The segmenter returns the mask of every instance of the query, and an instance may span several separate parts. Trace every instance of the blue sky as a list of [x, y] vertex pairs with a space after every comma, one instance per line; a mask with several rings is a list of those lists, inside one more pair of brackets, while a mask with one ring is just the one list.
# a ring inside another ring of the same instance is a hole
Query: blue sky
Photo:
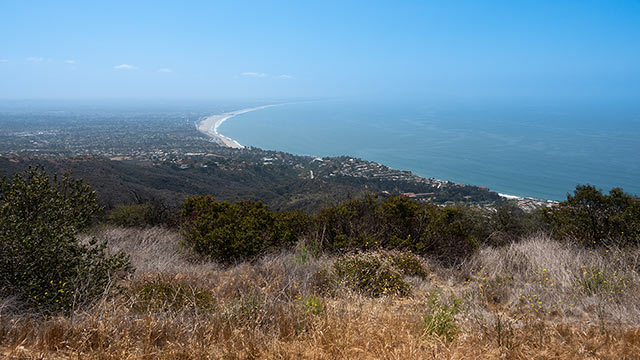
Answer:
[[489, 1], [228, 1], [46, 1], [2, 0], [0, 4], [0, 99], [91, 99], [114, 98], [175, 99], [261, 99], [329, 97], [421, 97], [438, 96], [449, 98], [543, 99], [640, 101], [640, 1]]

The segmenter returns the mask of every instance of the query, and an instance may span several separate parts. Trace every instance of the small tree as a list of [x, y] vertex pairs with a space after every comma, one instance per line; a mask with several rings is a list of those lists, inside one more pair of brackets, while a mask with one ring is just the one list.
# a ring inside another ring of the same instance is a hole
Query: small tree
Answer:
[[481, 214], [473, 209], [468, 209], [460, 207], [450, 207], [440, 208], [436, 206], [430, 206], [427, 210], [429, 214], [428, 218], [428, 222], [422, 237], [414, 245], [413, 251], [420, 254], [429, 255], [446, 265], [453, 265], [457, 264], [470, 255], [479, 247], [481, 243], [487, 236], [484, 232], [487, 227], [484, 223], [485, 220]]
[[128, 261], [125, 255], [108, 256], [105, 252], [105, 243], [99, 244], [94, 240], [87, 244], [80, 244], [76, 238], [77, 233], [87, 227], [94, 213], [99, 209], [95, 193], [80, 181], [73, 180], [66, 174], [60, 179], [56, 175], [51, 180], [41, 168], [30, 168], [23, 173], [14, 175], [12, 182], [5, 178], [0, 179], [0, 296], [16, 296], [32, 308], [48, 312], [67, 311], [101, 294], [115, 274], [128, 269]]
[[620, 245], [640, 244], [640, 199], [624, 192], [619, 188], [610, 189], [609, 194], [604, 194], [601, 190], [591, 185], [577, 185], [573, 195], [567, 194], [567, 200], [562, 202], [556, 207], [546, 210], [544, 214], [546, 220], [551, 226], [555, 236], [560, 239], [567, 238], [573, 238], [587, 245], [597, 245], [605, 243], [616, 243]]

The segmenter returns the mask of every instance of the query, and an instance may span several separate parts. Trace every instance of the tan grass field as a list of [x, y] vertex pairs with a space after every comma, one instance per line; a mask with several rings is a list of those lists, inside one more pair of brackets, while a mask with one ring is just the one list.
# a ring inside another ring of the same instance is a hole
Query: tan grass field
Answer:
[[325, 275], [338, 260], [337, 256], [311, 257], [302, 246], [294, 251], [267, 255], [253, 263], [243, 263], [227, 268], [196, 258], [178, 246], [181, 236], [176, 232], [160, 228], [142, 229], [105, 228], [97, 231], [98, 236], [109, 240], [111, 251], [125, 250], [137, 271], [122, 284], [118, 294], [105, 298], [89, 309], [76, 309], [72, 315], [46, 318], [18, 313], [11, 298], [0, 301], [0, 357], [10, 359], [495, 359], [640, 359], [640, 249], [587, 250], [556, 242], [541, 234], [502, 248], [484, 248], [456, 269], [444, 268], [427, 259], [422, 259], [427, 277], [406, 277], [412, 291], [406, 296], [367, 297], [341, 283], [328, 281]]

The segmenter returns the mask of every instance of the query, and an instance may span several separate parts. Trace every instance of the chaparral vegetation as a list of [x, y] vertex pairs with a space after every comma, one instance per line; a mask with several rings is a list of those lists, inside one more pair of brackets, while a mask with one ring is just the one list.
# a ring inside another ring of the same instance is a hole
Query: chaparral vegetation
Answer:
[[264, 203], [219, 201], [208, 195], [189, 198], [177, 212], [144, 199], [104, 211], [97, 205], [95, 193], [79, 179], [49, 176], [41, 169], [32, 169], [0, 182], [0, 356], [6, 358], [195, 359], [218, 358], [232, 359], [435, 358], [584, 358], [637, 359], [640, 348], [640, 200], [618, 188], [606, 193], [590, 185], [579, 186], [560, 205], [527, 213], [508, 203], [492, 209], [419, 203], [401, 196], [370, 195], [328, 206], [313, 214], [299, 211], [273, 211]]

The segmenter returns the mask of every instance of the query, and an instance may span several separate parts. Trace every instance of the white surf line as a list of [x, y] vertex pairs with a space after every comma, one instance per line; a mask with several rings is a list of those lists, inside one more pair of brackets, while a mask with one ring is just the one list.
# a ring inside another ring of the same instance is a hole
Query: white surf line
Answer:
[[512, 195], [500, 193], [498, 193], [499, 196], [504, 198], [512, 200], [515, 199], [519, 200], [524, 199], [523, 197]]

